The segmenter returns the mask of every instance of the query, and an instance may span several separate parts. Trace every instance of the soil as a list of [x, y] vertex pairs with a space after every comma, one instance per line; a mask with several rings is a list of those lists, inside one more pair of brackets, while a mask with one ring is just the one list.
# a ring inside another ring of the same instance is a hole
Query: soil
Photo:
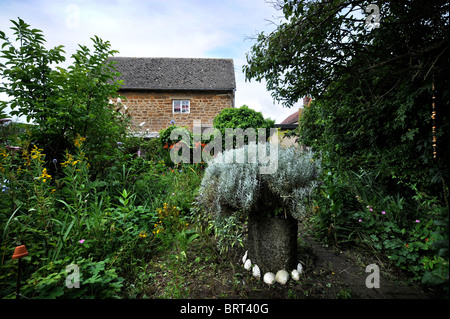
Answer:
[[[177, 292], [172, 298], [201, 299], [346, 299], [430, 299], [434, 296], [429, 292], [425, 292], [419, 287], [408, 284], [409, 280], [401, 273], [389, 267], [387, 263], [380, 260], [375, 255], [371, 256], [355, 249], [340, 249], [336, 247], [327, 247], [310, 237], [300, 224], [299, 231], [299, 260], [303, 265], [304, 270], [299, 281], [289, 280], [287, 284], [283, 285], [276, 283], [269, 286], [262, 281], [253, 277], [250, 271], [244, 269], [242, 259], [245, 252], [245, 247], [236, 247], [225, 255], [217, 254], [217, 258], [199, 261], [197, 257], [206, 255], [198, 246], [199, 251], [190, 251], [187, 255], [186, 267], [178, 270], [177, 279], [169, 279], [170, 276], [165, 275], [155, 279], [159, 286], [148, 291], [147, 297], [156, 298], [171, 298], [168, 289], [172, 285], [172, 290]], [[372, 272], [366, 272], [366, 265], [375, 264], [379, 267], [380, 276], [379, 288], [367, 288], [366, 279]]]

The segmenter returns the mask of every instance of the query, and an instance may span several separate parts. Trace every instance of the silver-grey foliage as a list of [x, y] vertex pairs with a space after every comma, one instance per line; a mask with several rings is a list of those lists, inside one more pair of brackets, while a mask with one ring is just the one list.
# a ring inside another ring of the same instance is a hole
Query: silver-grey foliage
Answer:
[[[264, 164], [257, 161], [258, 157], [251, 157], [248, 161], [248, 155], [258, 151], [255, 143], [242, 148], [229, 150], [220, 154], [210, 163], [205, 171], [200, 190], [200, 203], [213, 214], [225, 214], [239, 211], [248, 213], [268, 207], [274, 207], [288, 213], [298, 220], [307, 211], [306, 203], [312, 191], [317, 186], [317, 179], [320, 172], [320, 159], [314, 159], [313, 151], [307, 150], [301, 151], [293, 147], [278, 149], [278, 167], [273, 174], [261, 174], [259, 167]], [[244, 163], [226, 163], [227, 156], [233, 156], [236, 160], [240, 155], [245, 157]], [[265, 205], [269, 202], [273, 205]]]

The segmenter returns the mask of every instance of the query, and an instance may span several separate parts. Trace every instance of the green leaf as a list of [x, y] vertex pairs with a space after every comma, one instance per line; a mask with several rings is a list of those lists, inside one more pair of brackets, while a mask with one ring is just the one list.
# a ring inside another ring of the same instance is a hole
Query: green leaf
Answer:
[[435, 272], [432, 272], [426, 271], [421, 280], [421, 283], [427, 285], [437, 285], [441, 284], [445, 282], [445, 278], [436, 274]]

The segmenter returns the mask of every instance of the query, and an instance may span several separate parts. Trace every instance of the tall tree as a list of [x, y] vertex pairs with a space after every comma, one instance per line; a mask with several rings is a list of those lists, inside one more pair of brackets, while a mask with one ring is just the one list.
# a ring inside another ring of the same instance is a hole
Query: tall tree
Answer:
[[[437, 0], [420, 0], [378, 1], [373, 4], [369, 1], [336, 0], [332, 1], [285, 1], [278, 4], [284, 15], [284, 21], [271, 33], [258, 35], [255, 44], [247, 55], [247, 64], [243, 69], [247, 79], [265, 80], [274, 97], [290, 107], [306, 94], [316, 99], [311, 108], [306, 111], [301, 132], [308, 142], [321, 149], [330, 160], [337, 161], [345, 167], [352, 169], [363, 167], [380, 171], [388, 177], [395, 176], [426, 184], [439, 182], [448, 177], [449, 131], [448, 119], [449, 99], [448, 75], [449, 71], [449, 5], [447, 1]], [[435, 114], [432, 119], [433, 101]]]
[[5, 92], [11, 99], [7, 101], [0, 101], [0, 108], [8, 104], [12, 110], [11, 115], [24, 116], [35, 124], [32, 130], [32, 141], [44, 148], [48, 159], [62, 160], [66, 149], [73, 149], [73, 142], [77, 135], [86, 137], [86, 148], [92, 164], [102, 165], [103, 157], [126, 131], [120, 114], [107, 103], [110, 97], [116, 96], [120, 83], [114, 80], [118, 74], [108, 58], [118, 52], [110, 49], [110, 43], [97, 37], [93, 37], [93, 50], [81, 45], [72, 57], [73, 63], [66, 69], [58, 65], [65, 60], [63, 46], [50, 49], [45, 48], [45, 39], [42, 31], [32, 28], [20, 18], [16, 21], [11, 20], [14, 39], [10, 40], [4, 31], [0, 31], [0, 40], [2, 40], [2, 50], [0, 56], [0, 74], [3, 79], [0, 92]]

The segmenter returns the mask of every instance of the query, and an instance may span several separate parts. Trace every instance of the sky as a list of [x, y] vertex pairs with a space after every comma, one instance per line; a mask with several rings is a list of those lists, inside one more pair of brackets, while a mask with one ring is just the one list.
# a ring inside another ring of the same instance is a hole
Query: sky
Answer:
[[[241, 67], [246, 64], [246, 54], [255, 42], [252, 38], [262, 31], [269, 32], [276, 28], [275, 23], [280, 21], [281, 12], [264, 0], [85, 0], [0, 0], [0, 29], [12, 38], [11, 21], [19, 17], [32, 27], [43, 31], [47, 49], [60, 45], [64, 45], [67, 60], [75, 52], [79, 44], [91, 46], [91, 38], [95, 35], [111, 42], [111, 48], [118, 51], [117, 57], [179, 57], [202, 58], [232, 58], [234, 62], [237, 89], [236, 94], [236, 106], [246, 105], [279, 123], [291, 114], [297, 111], [302, 102], [289, 109], [274, 101], [270, 93], [266, 90], [264, 82], [246, 81]], [[5, 99], [6, 95], [0, 95], [0, 99]]]

